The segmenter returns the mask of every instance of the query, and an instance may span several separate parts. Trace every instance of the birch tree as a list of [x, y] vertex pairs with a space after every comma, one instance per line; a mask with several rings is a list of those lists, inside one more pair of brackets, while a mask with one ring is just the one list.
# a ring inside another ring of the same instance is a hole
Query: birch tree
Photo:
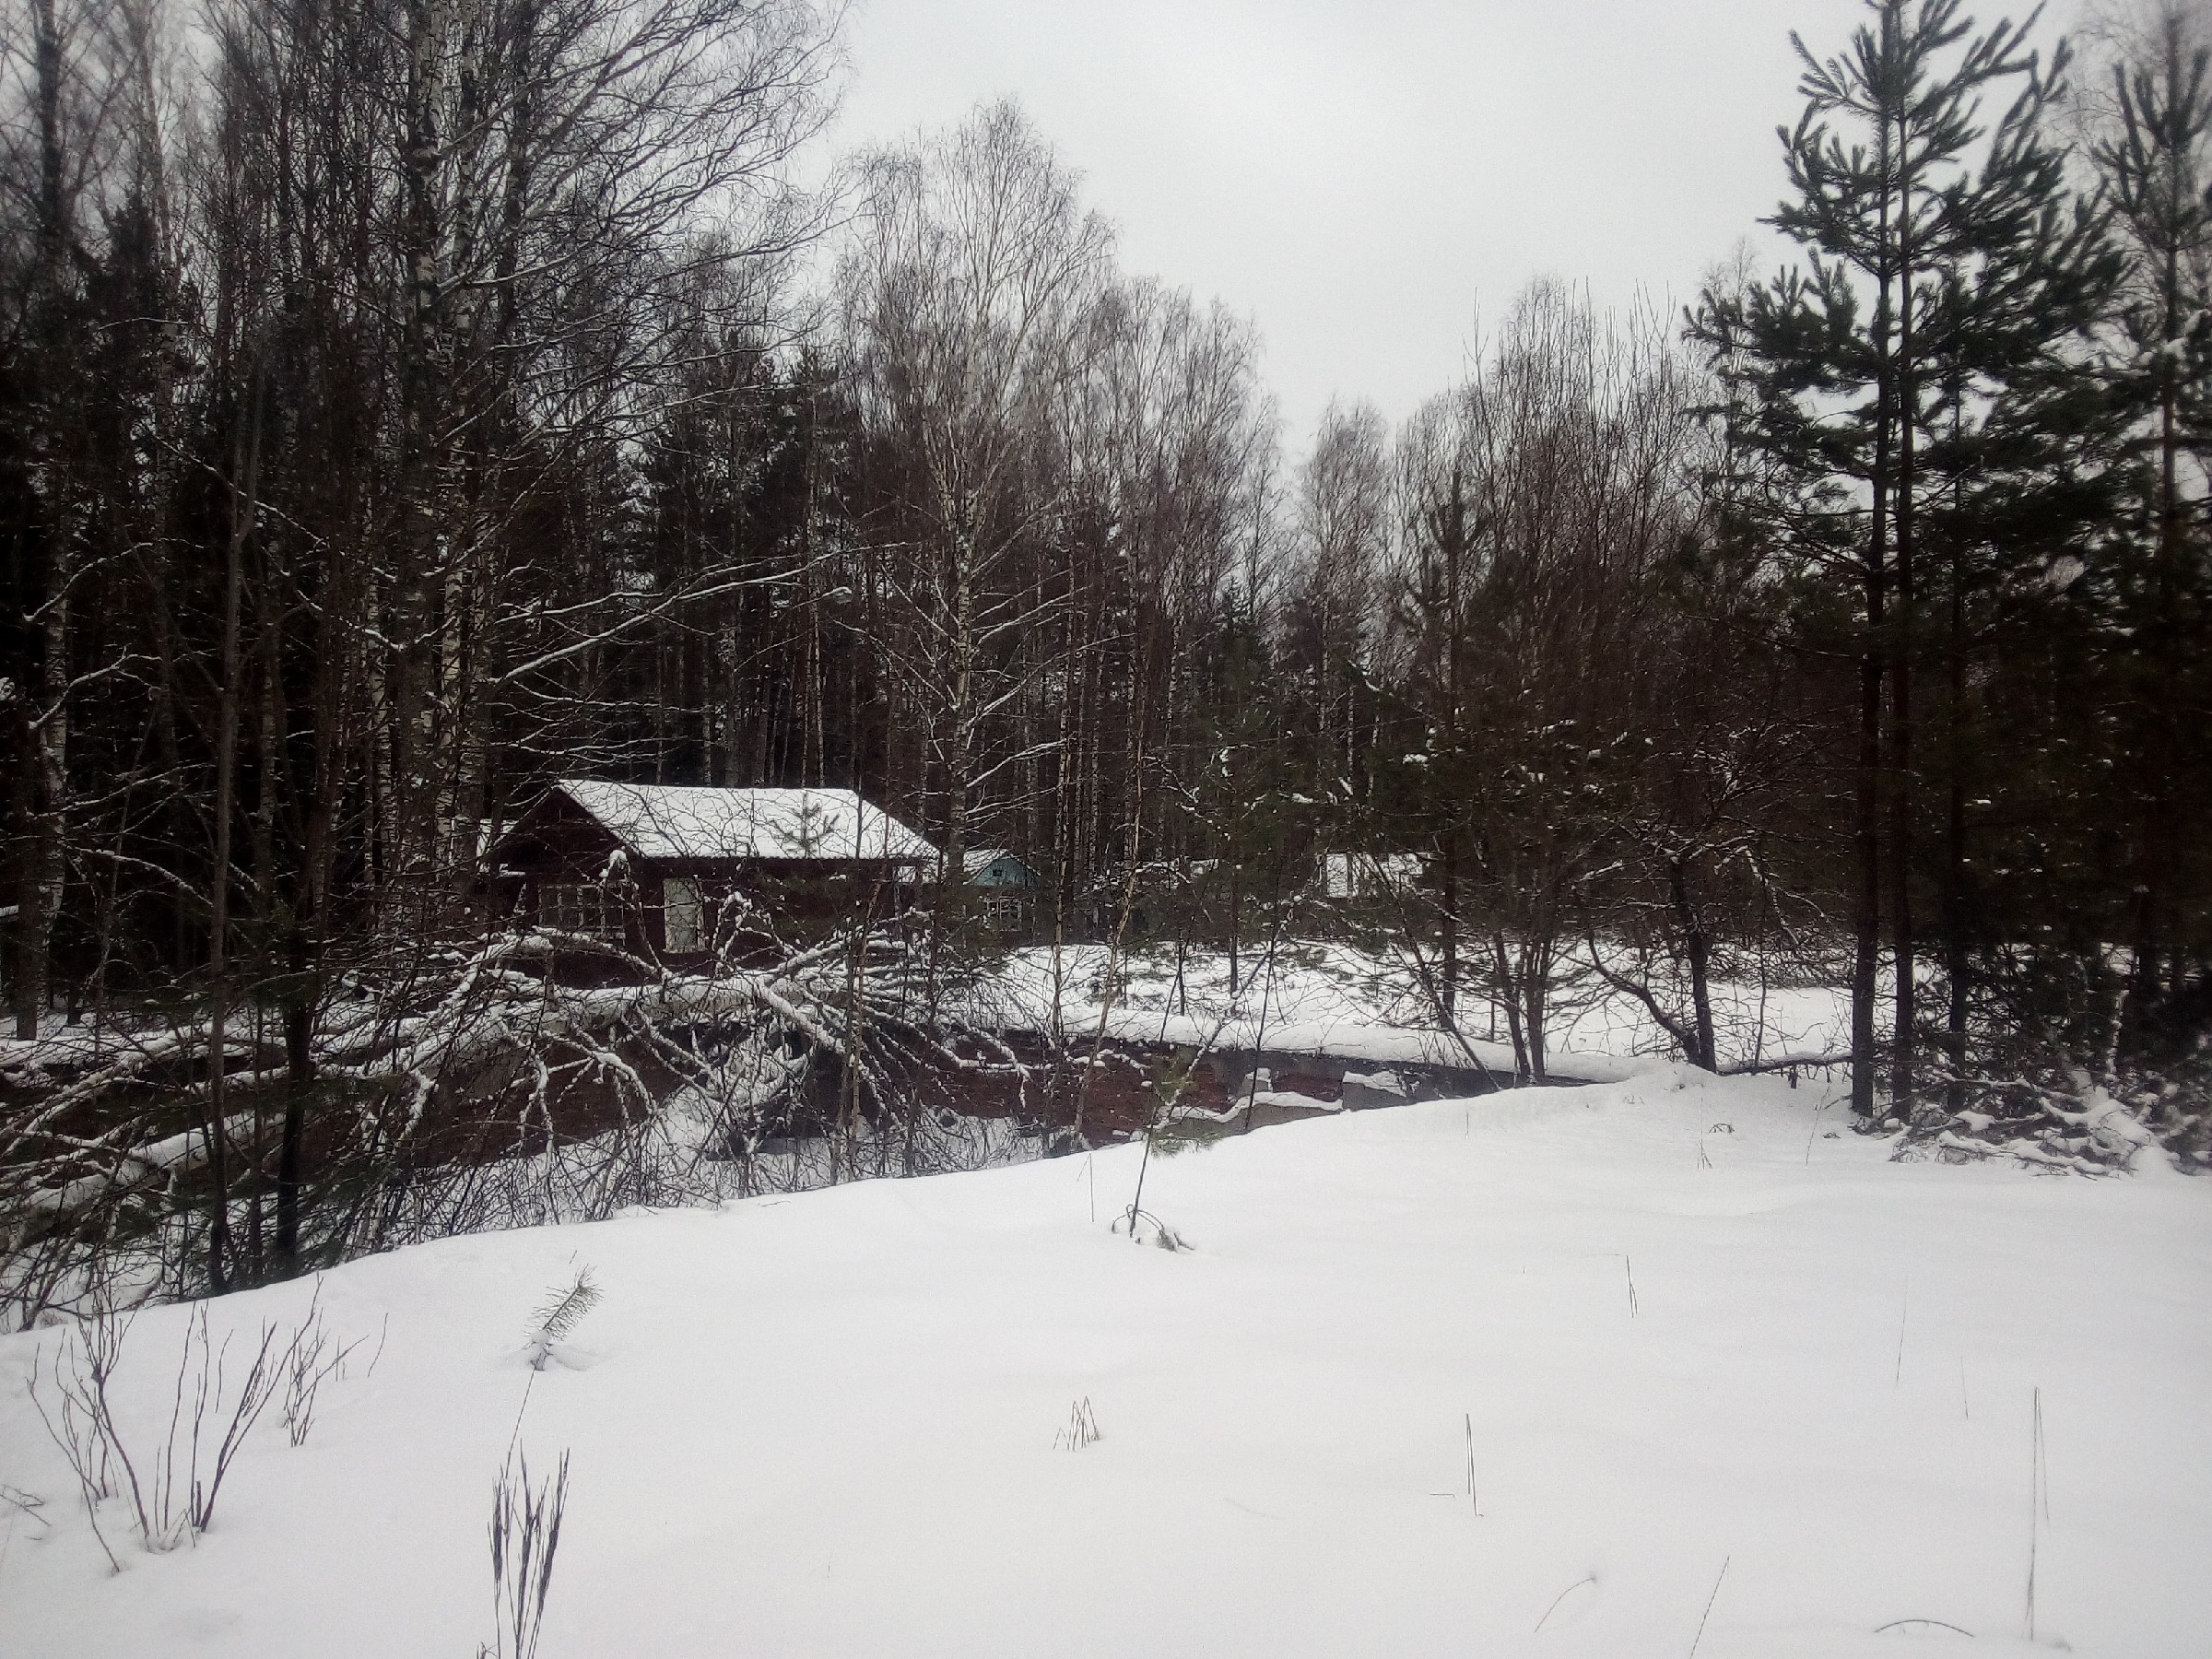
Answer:
[[1082, 369], [1089, 321], [1107, 277], [1112, 241], [1104, 221], [1080, 206], [1075, 180], [1013, 105], [983, 108], [956, 130], [873, 159], [867, 177], [865, 233], [842, 271], [846, 336], [865, 417], [887, 436], [887, 477], [870, 535], [882, 550], [883, 591], [894, 635], [884, 641], [915, 723], [927, 822], [938, 832], [949, 890], [959, 892], [992, 722], [1004, 716], [1022, 691], [1025, 635], [1041, 627], [1053, 597], [1023, 579], [1020, 557], [1060, 502], [1053, 482], [1061, 401]]

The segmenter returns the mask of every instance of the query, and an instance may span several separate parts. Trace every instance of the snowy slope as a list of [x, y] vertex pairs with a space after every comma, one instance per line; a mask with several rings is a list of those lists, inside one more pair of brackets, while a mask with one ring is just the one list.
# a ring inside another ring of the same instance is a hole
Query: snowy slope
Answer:
[[[1272, 1129], [1150, 1164], [1145, 1203], [1192, 1240], [1185, 1254], [1133, 1245], [1104, 1224], [1135, 1185], [1139, 1150], [415, 1247], [328, 1275], [321, 1302], [340, 1329], [390, 1334], [373, 1375], [332, 1385], [307, 1446], [265, 1424], [198, 1545], [108, 1571], [22, 1387], [55, 1330], [0, 1339], [0, 1481], [45, 1497], [45, 1522], [0, 1518], [0, 1651], [11, 1654], [469, 1655], [493, 1633], [485, 1530], [490, 1488], [532, 1376], [521, 1356], [532, 1307], [586, 1263], [606, 1295], [530, 1391], [521, 1440], [540, 1467], [568, 1448], [574, 1474], [543, 1648], [545, 1659], [616, 1655], [1676, 1655], [1746, 1659], [1951, 1651], [2196, 1657], [2212, 1642], [2212, 1427], [2201, 1401], [2212, 1363], [2212, 1186], [2159, 1173], [2106, 1182], [1885, 1160], [1881, 1144], [1822, 1136], [1841, 1112], [1771, 1080], [1697, 1081], [1664, 1067], [1620, 1084], [1393, 1109]], [[141, 1431], [166, 1418], [183, 1309], [140, 1318], [121, 1383]], [[2025, 1642], [2033, 1390], [2042, 1391], [2050, 1520], [2035, 1522], [2039, 1645]], [[296, 1318], [309, 1292], [296, 1285], [215, 1303], [217, 1326]], [[1053, 1440], [1085, 1397], [1105, 1438], [1072, 1453]], [[1466, 1492], [1470, 1422], [1480, 1515]]]

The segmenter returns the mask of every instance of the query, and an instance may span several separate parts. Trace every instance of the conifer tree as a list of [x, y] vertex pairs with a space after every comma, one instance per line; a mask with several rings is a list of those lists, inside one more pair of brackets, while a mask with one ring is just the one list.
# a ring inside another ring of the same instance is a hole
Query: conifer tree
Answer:
[[2205, 871], [2179, 828], [2206, 805], [2202, 781], [2212, 758], [2205, 738], [2212, 706], [2206, 641], [2208, 591], [2202, 493], [2193, 501], [2184, 474], [2193, 459], [2200, 473], [2212, 429], [2212, 50], [2193, 37], [2183, 8], [2168, 4], [2133, 59], [2113, 65], [2114, 118], [2092, 153], [2130, 260], [2129, 280], [2115, 315], [2121, 348], [2113, 389], [2136, 418], [2135, 447], [2142, 460], [2136, 497], [2141, 550], [2123, 585], [2134, 650], [2125, 700], [2133, 756], [2132, 912], [2123, 926], [2132, 949], [2127, 1047], [2139, 1053], [2165, 1019], [2164, 1004], [2186, 993], [2188, 940], [2183, 922], [2193, 891], [2201, 909]]
[[[1978, 31], [1957, 0], [1868, 0], [1872, 17], [1838, 57], [1819, 59], [1798, 39], [1804, 113], [1783, 135], [1793, 193], [1770, 221], [1806, 250], [1806, 265], [1742, 289], [1708, 291], [1690, 323], [1725, 382], [1733, 443], [1764, 463], [1737, 511], [1758, 521], [1774, 557], [1803, 574], [1859, 664], [1858, 742], [1852, 817], [1855, 872], [1852, 1101], [1860, 1118], [1875, 1117], [1877, 957], [1886, 915], [1895, 971], [1890, 1088], [1900, 1107], [1914, 1094], [1918, 1035], [1915, 841], [1924, 754], [1916, 751], [1915, 672], [1928, 646], [1928, 516], [1941, 500], [1963, 526], [1989, 439], [2022, 425], [2009, 415], [2026, 399], [2044, 408], [2085, 382], [2087, 352], [2067, 350], [2095, 322], [2115, 274], [2097, 218], [2074, 206], [2045, 121], [2068, 58], [2063, 43], [2048, 65], [2026, 43], [2034, 18]], [[2014, 453], [2004, 487], [2015, 492], [2066, 465], [2056, 452]], [[2008, 83], [2018, 89], [1994, 121], [1984, 119], [1983, 96]]]

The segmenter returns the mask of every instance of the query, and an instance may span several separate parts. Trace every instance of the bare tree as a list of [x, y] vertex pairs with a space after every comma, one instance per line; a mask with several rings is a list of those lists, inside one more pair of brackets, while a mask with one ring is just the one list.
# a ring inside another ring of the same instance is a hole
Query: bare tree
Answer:
[[1399, 439], [1397, 596], [1386, 656], [1406, 711], [1397, 752], [1384, 754], [1382, 801], [1421, 838], [1419, 846], [1371, 844], [1376, 853], [1422, 856], [1426, 877], [1393, 884], [1407, 922], [1399, 934], [1423, 1005], [1449, 1030], [1457, 1031], [1460, 988], [1472, 958], [1505, 1018], [1521, 1075], [1543, 1079], [1552, 999], [1575, 971], [1569, 958], [1608, 858], [1609, 817], [1641, 749], [1636, 708], [1657, 616], [1652, 606], [1661, 565], [1694, 512], [1683, 464], [1692, 434], [1689, 388], [1659, 322], [1646, 314], [1615, 324], [1556, 283], [1527, 291], [1465, 389], [1424, 412]]
[[1026, 579], [1021, 555], [1044, 530], [1062, 499], [1053, 484], [1060, 405], [1082, 364], [1108, 272], [1111, 241], [1104, 221], [1081, 208], [1072, 177], [1013, 105], [1001, 103], [911, 150], [877, 156], [868, 169], [865, 232], [843, 269], [846, 331], [864, 412], [896, 446], [886, 465], [896, 470], [868, 527], [881, 550], [877, 569], [890, 637], [882, 641], [913, 720], [925, 821], [940, 833], [948, 891], [959, 892], [978, 790], [988, 779], [990, 729], [1016, 705], [1038, 661], [1023, 645], [1064, 596]]

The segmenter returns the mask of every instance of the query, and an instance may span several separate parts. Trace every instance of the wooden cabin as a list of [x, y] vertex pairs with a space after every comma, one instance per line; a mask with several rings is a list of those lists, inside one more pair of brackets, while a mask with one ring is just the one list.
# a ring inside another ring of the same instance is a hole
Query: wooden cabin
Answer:
[[1001, 848], [968, 851], [963, 861], [965, 879], [970, 887], [979, 889], [980, 912], [987, 927], [1003, 935], [1023, 935], [1032, 929], [1035, 921], [1034, 901], [1041, 883], [1033, 869], [1009, 851]]
[[939, 868], [940, 853], [916, 831], [849, 789], [734, 789], [564, 780], [553, 784], [495, 846], [496, 888], [512, 913], [553, 932], [606, 941], [641, 959], [678, 969], [705, 964], [718, 947], [812, 938], [863, 912], [883, 917], [903, 911]]
[[1408, 852], [1379, 853], [1326, 853], [1321, 855], [1316, 884], [1322, 896], [1334, 900], [1384, 900], [1403, 898], [1429, 886], [1432, 875], [1427, 854]]

